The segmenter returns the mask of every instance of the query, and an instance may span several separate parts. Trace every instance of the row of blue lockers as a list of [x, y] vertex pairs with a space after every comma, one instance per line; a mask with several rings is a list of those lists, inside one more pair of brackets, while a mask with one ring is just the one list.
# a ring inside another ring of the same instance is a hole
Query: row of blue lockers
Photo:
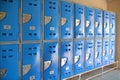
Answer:
[[[71, 41], [63, 41], [59, 43], [60, 42], [45, 42], [44, 44], [40, 43], [33, 43], [27, 44], [29, 43], [24, 44], [23, 43], [21, 49], [20, 46], [17, 44], [8, 44], [0, 45], [0, 80], [20, 80], [20, 78], [19, 73], [22, 72], [22, 80], [42, 80], [43, 77], [44, 79], [45, 80], [62, 80], [71, 76], [85, 72], [102, 66], [107, 65], [115, 61], [115, 38], [111, 38], [113, 39], [99, 39], [93, 40], [95, 39], [87, 40], [75, 40], [74, 43]], [[22, 65], [19, 65], [19, 62], [22, 62]], [[58, 78], [59, 76], [57, 75], [60, 75], [60, 79]], [[44, 66], [43, 68], [42, 70], [42, 66]]]
[[[68, 39], [72, 39], [73, 37], [77, 39], [80, 38], [88, 38], [115, 37], [115, 29], [116, 25], [115, 24], [116, 20], [116, 16], [115, 13], [98, 9], [93, 8], [85, 6], [79, 4], [75, 4], [70, 2], [55, 0], [44, 0], [44, 5], [42, 5], [43, 0], [22, 0], [22, 4], [20, 4], [20, 0], [0, 0], [0, 41], [16, 41], [20, 39], [25, 40], [49, 40]], [[43, 37], [41, 36], [44, 35]]]

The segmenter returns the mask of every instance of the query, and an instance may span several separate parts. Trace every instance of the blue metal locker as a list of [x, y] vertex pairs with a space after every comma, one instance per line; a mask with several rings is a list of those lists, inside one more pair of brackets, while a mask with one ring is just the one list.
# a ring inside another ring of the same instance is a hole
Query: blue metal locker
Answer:
[[44, 26], [44, 39], [47, 40], [58, 40], [59, 36], [59, 15], [58, 17], [59, 13], [59, 8], [58, 10], [59, 3], [58, 5], [59, 1], [60, 0], [44, 0], [44, 17], [45, 21]]
[[102, 39], [97, 39], [95, 42], [95, 57], [94, 55], [95, 63], [95, 68], [97, 68], [101, 66], [102, 64]]
[[84, 40], [78, 40], [80, 41], [76, 40], [74, 43], [74, 73], [75, 75], [80, 73], [84, 72]]
[[114, 62], [115, 60], [115, 47], [116, 43], [115, 45], [115, 39], [110, 39], [110, 53], [109, 51], [110, 55], [110, 63]]
[[60, 72], [61, 70], [60, 75], [61, 80], [63, 80], [65, 78], [72, 76], [72, 71], [73, 57], [73, 51], [72, 46], [73, 46], [71, 41], [65, 41], [61, 43], [61, 65]]
[[74, 33], [75, 38], [85, 38], [85, 7], [83, 5], [75, 4], [75, 31], [74, 29], [75, 33], [74, 31], [75, 35]]
[[25, 79], [32, 80], [41, 80], [41, 64], [40, 66], [41, 60], [40, 62], [41, 56], [41, 51], [40, 47], [41, 49], [41, 44], [37, 43], [39, 44], [36, 43], [34, 44], [23, 44], [22, 47], [22, 67], [23, 71], [21, 72], [23, 72], [22, 76], [22, 80], [27, 80]]
[[86, 29], [85, 30], [86, 34], [86, 38], [94, 38], [94, 9], [89, 7], [86, 7], [86, 24], [85, 22], [86, 26]]
[[103, 31], [103, 11], [99, 9], [96, 9], [95, 12], [95, 37], [98, 38], [102, 38], [103, 34], [101, 33], [103, 33], [102, 29]]
[[23, 21], [22, 32], [22, 36], [23, 40], [40, 40], [42, 36], [41, 37], [42, 27], [42, 20], [41, 22], [42, 18], [41, 17], [42, 13], [41, 8], [42, 7], [41, 4], [42, 6], [41, 0], [24, 0], [22, 1], [23, 7], [22, 5], [23, 13]]
[[84, 67], [86, 67], [86, 71], [88, 71], [94, 68], [94, 62], [93, 64], [94, 60], [94, 40], [86, 40], [86, 54], [85, 52], [86, 58], [85, 56], [86, 61], [84, 62], [86, 62], [86, 66]]
[[44, 80], [58, 80], [58, 56], [59, 58], [58, 53], [58, 46], [59, 46], [58, 42], [45, 42], [44, 45]]
[[17, 41], [19, 37], [18, 38], [19, 32], [19, 2], [20, 4], [19, 0], [0, 0], [0, 41]]
[[62, 1], [61, 6], [61, 39], [72, 39], [73, 37], [73, 32], [74, 20], [73, 22], [74, 18], [73, 20], [74, 12], [74, 4], [69, 2]]
[[109, 23], [110, 27], [110, 37], [115, 37], [116, 33], [116, 14], [112, 12], [110, 12], [110, 25]]
[[19, 80], [20, 79], [19, 74], [19, 68], [18, 70], [19, 62], [19, 54], [18, 45], [16, 44], [11, 44], [7, 45], [0, 45], [0, 80]]
[[103, 62], [103, 65], [108, 65], [109, 63], [109, 39], [104, 39], [103, 42], [103, 52], [102, 57], [103, 61], [102, 59]]
[[103, 36], [106, 37], [104, 38], [109, 37], [109, 12], [105, 11], [104, 10], [104, 14], [103, 17], [104, 15], [103, 21], [104, 19], [104, 23], [103, 28], [104, 26], [103, 31]]

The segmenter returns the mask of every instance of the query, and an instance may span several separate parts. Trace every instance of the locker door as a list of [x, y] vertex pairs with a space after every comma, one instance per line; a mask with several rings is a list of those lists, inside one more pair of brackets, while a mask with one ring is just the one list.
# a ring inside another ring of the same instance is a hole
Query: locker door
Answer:
[[74, 31], [75, 35], [74, 34], [75, 38], [85, 38], [85, 10], [84, 6], [77, 4], [75, 6], [75, 31], [74, 29], [75, 33]]
[[104, 32], [103, 30], [104, 35], [102, 36], [107, 37], [109, 37], [109, 12], [105, 11], [104, 12], [104, 19], [103, 17], [104, 21], [104, 27], [103, 25], [104, 29], [103, 27]]
[[53, 42], [49, 43], [51, 42], [47, 42], [45, 43], [44, 44], [44, 80], [58, 80], [58, 56], [59, 58], [58, 53], [58, 42]]
[[99, 9], [96, 9], [95, 12], [95, 37], [98, 38], [102, 38], [102, 33], [103, 21], [103, 11]]
[[84, 41], [82, 40], [77, 41], [77, 39], [74, 43], [74, 74], [78, 74], [84, 72]]
[[115, 37], [116, 33], [116, 14], [111, 12], [110, 15], [110, 37]]
[[22, 73], [23, 71], [22, 80], [27, 80], [25, 79], [32, 80], [41, 80], [41, 69], [40, 71], [41, 67], [40, 63], [42, 62], [40, 62], [41, 56], [41, 49], [40, 51], [41, 45], [39, 44], [23, 44], [22, 47], [22, 69], [23, 69]]
[[94, 68], [94, 62], [93, 64], [94, 56], [94, 41], [92, 40], [86, 40], [86, 55], [85, 53], [86, 57], [86, 71], [90, 70]]
[[105, 65], [109, 64], [109, 39], [104, 39], [103, 42], [103, 55], [102, 53], [103, 57], [102, 55], [103, 59], [103, 65]]
[[73, 56], [72, 58], [73, 54], [72, 52], [73, 52], [72, 46], [73, 46], [71, 41], [64, 41], [66, 42], [62, 42], [61, 45], [61, 67], [60, 72], [61, 70], [60, 76], [61, 80], [63, 80], [65, 78], [72, 76], [72, 70]]
[[44, 39], [47, 40], [57, 40], [59, 37], [59, 33], [58, 35], [59, 31], [59, 19], [58, 15], [59, 13], [58, 4], [59, 0], [44, 0], [44, 17], [45, 21], [44, 26]]
[[92, 8], [86, 7], [86, 24], [85, 22], [86, 26], [86, 31], [85, 29], [86, 33], [86, 38], [94, 38], [94, 9]]
[[74, 11], [73, 13], [74, 7], [73, 3], [67, 2], [62, 1], [61, 6], [62, 9], [61, 14], [61, 38], [64, 39], [72, 39], [73, 37], [73, 15]]
[[95, 68], [97, 68], [101, 66], [102, 64], [102, 39], [97, 39], [95, 42], [95, 57], [94, 55], [95, 59]]
[[18, 40], [19, 30], [19, 2], [20, 4], [19, 0], [0, 0], [0, 38], [1, 36], [0, 41], [17, 41]]
[[0, 45], [0, 80], [19, 80], [19, 72], [18, 67], [19, 63], [17, 62], [19, 62], [19, 58], [18, 45], [16, 44], [12, 44], [8, 45]]
[[110, 42], [110, 53], [109, 51], [110, 55], [110, 63], [114, 62], [115, 60], [115, 47], [116, 43], [115, 45], [115, 39], [111, 39]]
[[42, 25], [42, 21], [40, 20], [42, 20], [41, 15], [42, 11], [41, 10], [41, 4], [42, 6], [41, 0], [23, 0], [22, 4], [23, 4], [22, 8], [23, 10], [23, 14], [22, 12], [23, 16], [23, 21], [22, 34], [23, 40], [40, 40], [41, 38]]

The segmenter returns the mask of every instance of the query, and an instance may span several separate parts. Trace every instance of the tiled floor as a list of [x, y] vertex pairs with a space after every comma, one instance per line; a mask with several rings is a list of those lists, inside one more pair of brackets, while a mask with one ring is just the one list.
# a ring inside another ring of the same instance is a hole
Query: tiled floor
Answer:
[[93, 79], [90, 80], [120, 80], [120, 70], [115, 70], [113, 71], [112, 71], [102, 75], [103, 76], [99, 76]]

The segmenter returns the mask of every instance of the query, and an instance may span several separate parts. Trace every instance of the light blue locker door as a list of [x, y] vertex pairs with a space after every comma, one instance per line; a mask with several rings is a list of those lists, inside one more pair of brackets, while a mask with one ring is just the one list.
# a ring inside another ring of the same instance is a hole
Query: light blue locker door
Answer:
[[86, 16], [86, 22], [85, 20], [86, 24], [85, 22], [86, 29], [85, 27], [86, 34], [86, 38], [94, 38], [94, 9], [89, 7], [86, 7], [86, 13], [85, 18]]
[[41, 60], [41, 44], [37, 43], [39, 44], [36, 43], [34, 44], [23, 44], [22, 47], [22, 80], [41, 80], [41, 74], [42, 76], [41, 71], [41, 67], [40, 62], [41, 64], [40, 58]]
[[103, 31], [103, 36], [105, 37], [109, 37], [109, 12], [105, 11], [104, 10], [104, 14], [103, 17], [104, 15], [103, 21], [104, 19], [103, 28], [104, 26]]
[[22, 10], [23, 14], [22, 12], [23, 16], [23, 21], [22, 32], [22, 36], [23, 40], [40, 40], [42, 36], [41, 37], [42, 25], [42, 18], [41, 17], [42, 13], [41, 9], [42, 5], [41, 7], [42, 3], [40, 2], [43, 0], [23, 0], [22, 3], [23, 6], [22, 7], [23, 12]]
[[75, 4], [75, 17], [74, 15], [75, 19], [75, 24], [74, 37], [77, 38], [85, 38], [85, 7], [83, 5]]
[[99, 9], [96, 9], [95, 12], [95, 37], [98, 38], [102, 38], [103, 34], [101, 33], [103, 33], [102, 29], [103, 31], [103, 11]]
[[59, 46], [58, 42], [45, 42], [44, 45], [44, 80], [58, 80], [58, 56], [59, 58], [58, 53], [58, 46]]
[[19, 68], [18, 70], [19, 62], [19, 54], [18, 45], [16, 44], [10, 44], [8, 45], [0, 45], [0, 80], [20, 80], [19, 73]]
[[59, 8], [58, 10], [59, 3], [58, 5], [59, 1], [60, 0], [44, 0], [44, 21], [45, 19], [44, 28], [44, 39], [47, 40], [58, 40], [59, 36], [59, 15], [58, 17], [59, 13]]
[[74, 13], [74, 7], [73, 3], [67, 2], [62, 1], [61, 6], [61, 39], [72, 39], [73, 37], [73, 28], [74, 24], [72, 23], [74, 23], [73, 19]]
[[95, 68], [97, 68], [101, 66], [102, 64], [102, 39], [97, 39], [95, 42], [95, 52], [94, 56], [95, 62]]
[[115, 39], [110, 39], [110, 53], [109, 51], [110, 55], [110, 63], [114, 62], [115, 60], [115, 47], [116, 43], [115, 45]]
[[74, 43], [74, 74], [77, 75], [75, 74], [79, 74], [83, 72], [84, 72], [84, 41], [82, 40], [78, 40], [80, 41], [76, 40]]
[[110, 12], [110, 25], [109, 23], [110, 27], [110, 37], [115, 37], [116, 33], [116, 14], [112, 12]]
[[60, 74], [60, 76], [61, 80], [63, 80], [65, 78], [72, 76], [72, 71], [73, 57], [73, 51], [72, 46], [73, 46], [71, 41], [65, 41], [61, 43], [61, 59], [60, 57], [61, 61]]
[[20, 4], [19, 0], [0, 0], [0, 41], [17, 41], [19, 37], [19, 2]]
[[104, 39], [103, 42], [103, 52], [102, 57], [103, 61], [103, 65], [108, 65], [109, 63], [109, 39]]
[[86, 48], [85, 52], [86, 50], [85, 57], [86, 62], [85, 60], [86, 64], [85, 62], [86, 67], [85, 65], [86, 68], [86, 71], [88, 71], [94, 68], [94, 62], [93, 64], [94, 60], [94, 40], [86, 40]]

